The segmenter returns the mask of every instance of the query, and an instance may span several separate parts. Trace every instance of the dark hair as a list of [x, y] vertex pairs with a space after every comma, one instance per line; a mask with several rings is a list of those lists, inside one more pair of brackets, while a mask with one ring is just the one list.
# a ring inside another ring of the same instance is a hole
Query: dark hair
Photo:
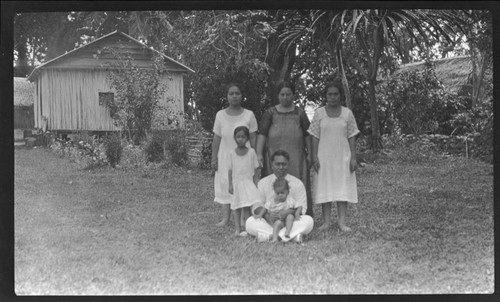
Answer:
[[328, 82], [325, 84], [324, 93], [325, 98], [327, 93], [327, 92], [329, 88], [334, 87], [338, 89], [341, 96], [344, 96], [344, 89], [341, 81], [336, 79], [330, 82]]
[[277, 93], [279, 94], [283, 88], [289, 88], [292, 92], [292, 94], [295, 94], [295, 90], [294, 86], [290, 83], [285, 81], [282, 82], [281, 81], [277, 87]]
[[249, 131], [248, 127], [244, 126], [239, 126], [234, 129], [234, 135], [235, 137], [237, 133], [241, 131], [243, 131], [245, 134], [248, 140], [249, 138]]
[[243, 97], [244, 94], [243, 85], [239, 83], [235, 82], [232, 82], [228, 84], [225, 87], [225, 92], [226, 92], [225, 94], [227, 95], [230, 88], [233, 87], [237, 87], [240, 91]]
[[280, 188], [282, 188], [289, 192], [290, 190], [288, 181], [284, 178], [282, 177], [278, 177], [273, 184], [273, 189], [276, 190]]
[[272, 163], [273, 160], [274, 162], [274, 158], [277, 156], [282, 156], [286, 158], [288, 162], [290, 160], [290, 156], [289, 156], [288, 152], [287, 152], [283, 150], [278, 150], [273, 153], [272, 154], [270, 158]]

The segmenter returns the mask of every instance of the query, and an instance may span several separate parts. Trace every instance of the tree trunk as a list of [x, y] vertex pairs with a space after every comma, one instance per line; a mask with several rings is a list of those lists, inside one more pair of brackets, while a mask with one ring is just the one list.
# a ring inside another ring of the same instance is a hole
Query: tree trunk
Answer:
[[365, 71], [359, 63], [355, 60], [353, 56], [348, 56], [355, 67], [364, 77], [368, 81], [369, 87], [370, 122], [371, 126], [371, 138], [369, 144], [374, 152], [380, 151], [383, 147], [381, 138], [376, 99], [376, 90], [375, 92], [377, 74], [380, 57], [384, 46], [383, 33], [380, 27], [373, 32], [373, 43], [374, 47], [373, 52], [373, 56], [370, 56], [370, 52], [368, 48], [367, 39], [360, 31], [356, 31], [355, 33], [357, 41], [361, 49], [364, 53], [367, 59], [367, 68]]
[[473, 77], [475, 78], [475, 83], [473, 83], [473, 95], [472, 104], [474, 108], [478, 103], [481, 98], [481, 90], [485, 72], [488, 67], [490, 59], [490, 58], [487, 54], [483, 54], [482, 62], [481, 67], [479, 71], [479, 75], [477, 77]]
[[346, 75], [342, 58], [342, 51], [343, 47], [342, 42], [340, 39], [339, 42], [336, 48], [336, 57], [338, 70], [338, 74], [342, 82], [342, 83], [344, 90], [346, 105], [349, 109], [352, 109], [352, 103], [350, 91]]
[[295, 59], [295, 55], [294, 48], [290, 48], [290, 50], [286, 53], [281, 53], [276, 55], [269, 58], [268, 63], [272, 70], [269, 78], [268, 85], [266, 89], [266, 96], [270, 101], [270, 105], [278, 105], [278, 96], [277, 87], [281, 81], [290, 81], [291, 70], [293, 66]]
[[352, 98], [350, 93], [350, 89], [348, 83], [344, 68], [342, 66], [341, 71], [341, 79], [344, 89], [345, 98], [347, 107], [352, 110]]
[[371, 139], [371, 143], [370, 141], [371, 149], [375, 152], [380, 151], [383, 147], [381, 138], [377, 108], [375, 89], [376, 81], [374, 78], [368, 80], [369, 84], [369, 96], [370, 114], [371, 134], [372, 132]]

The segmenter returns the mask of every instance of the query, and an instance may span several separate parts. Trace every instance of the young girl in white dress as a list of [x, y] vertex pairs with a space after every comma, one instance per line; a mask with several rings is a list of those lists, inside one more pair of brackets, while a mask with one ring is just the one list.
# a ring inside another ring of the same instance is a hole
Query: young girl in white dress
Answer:
[[316, 204], [322, 204], [323, 224], [319, 229], [324, 230], [329, 228], [331, 223], [331, 209], [333, 201], [337, 203], [339, 230], [347, 232], [351, 230], [347, 225], [345, 221], [348, 203], [358, 203], [356, 179], [356, 173], [357, 167], [355, 141], [356, 136], [359, 132], [352, 111], [346, 107], [341, 106], [341, 98], [343, 94], [343, 88], [340, 82], [327, 83], [325, 88], [326, 102], [325, 106], [316, 110], [308, 131], [313, 136], [312, 143], [312, 151], [313, 169], [317, 173], [313, 173], [313, 199]]
[[231, 208], [233, 215], [235, 226], [235, 235], [244, 237], [247, 236], [247, 232], [243, 230], [240, 220], [242, 215], [245, 222], [251, 214], [250, 208], [253, 204], [260, 201], [260, 192], [256, 186], [260, 175], [258, 158], [254, 149], [246, 146], [248, 140], [250, 135], [249, 130], [246, 126], [240, 126], [234, 129], [234, 138], [238, 146], [229, 153], [228, 172], [229, 188], [229, 193], [232, 194]]

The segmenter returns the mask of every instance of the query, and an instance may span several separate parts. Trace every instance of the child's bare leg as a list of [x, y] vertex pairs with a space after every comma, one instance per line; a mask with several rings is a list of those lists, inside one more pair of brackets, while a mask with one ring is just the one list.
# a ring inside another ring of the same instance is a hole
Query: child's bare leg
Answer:
[[245, 226], [247, 219], [251, 216], [251, 212], [250, 207], [245, 207], [243, 208], [242, 209], [241, 222], [241, 226]]
[[285, 236], [288, 240], [295, 218], [295, 216], [293, 214], [289, 214], [286, 218], [286, 225]]
[[319, 226], [319, 230], [325, 230], [329, 228], [331, 223], [331, 210], [332, 202], [325, 202], [327, 203], [322, 203], [322, 210], [323, 220], [323, 224], [320, 228]]
[[273, 238], [271, 242], [278, 242], [278, 237], [279, 231], [282, 227], [282, 222], [279, 220], [277, 220], [273, 225]]
[[242, 208], [233, 210], [233, 215], [235, 226], [235, 235], [239, 235], [241, 231], [240, 217], [241, 215], [241, 209]]
[[231, 211], [230, 204], [222, 204], [223, 219], [218, 224], [217, 222], [217, 226], [224, 226], [228, 225], [230, 219]]
[[263, 217], [269, 224], [273, 224], [273, 222], [271, 220], [269, 212], [266, 212], [263, 216]]
[[341, 231], [346, 232], [348, 232], [352, 230], [348, 227], [347, 227], [345, 222], [347, 209], [347, 202], [343, 201], [341, 202], [337, 202], [338, 218], [338, 225]]

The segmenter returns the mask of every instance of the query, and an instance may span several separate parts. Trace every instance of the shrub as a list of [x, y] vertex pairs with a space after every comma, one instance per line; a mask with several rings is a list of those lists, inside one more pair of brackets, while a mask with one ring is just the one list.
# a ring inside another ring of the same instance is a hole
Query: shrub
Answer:
[[144, 166], [147, 162], [146, 157], [141, 145], [129, 144], [128, 144], [124, 146], [122, 155], [121, 157], [120, 166], [124, 168], [135, 168]]
[[146, 143], [144, 147], [144, 150], [146, 157], [147, 162], [159, 162], [165, 159], [164, 156], [164, 147], [163, 149], [164, 140], [161, 134], [154, 134], [147, 137]]
[[466, 107], [458, 99], [452, 98], [450, 94], [445, 91], [443, 85], [437, 78], [431, 64], [427, 64], [425, 70], [409, 72], [401, 74], [400, 76], [389, 81], [386, 92], [386, 97], [391, 106], [391, 111], [397, 127], [405, 134], [412, 134], [417, 135], [428, 133], [450, 134], [452, 130], [449, 121], [461, 110]]
[[180, 166], [186, 164], [188, 157], [187, 153], [188, 149], [187, 144], [185, 140], [185, 133], [182, 131], [170, 131], [168, 136], [165, 142], [166, 148], [169, 152], [172, 162]]
[[388, 136], [384, 135], [383, 138], [384, 147], [394, 150], [390, 154], [391, 159], [396, 162], [408, 164], [418, 164], [429, 161], [436, 158], [438, 155], [435, 143], [425, 136], [403, 135], [392, 135]]
[[120, 126], [127, 131], [129, 135], [129, 139], [132, 139], [132, 130], [136, 129], [141, 139], [152, 129], [155, 112], [158, 112], [160, 95], [163, 95], [167, 88], [166, 84], [161, 80], [164, 78], [166, 70], [163, 58], [155, 54], [152, 59], [151, 63], [151, 68], [145, 69], [137, 66], [131, 53], [120, 52], [113, 48], [105, 47], [98, 53], [97, 57], [102, 56], [106, 58], [112, 57], [114, 63], [107, 75], [107, 79], [111, 86], [116, 92], [113, 96], [106, 99], [104, 105], [109, 108], [110, 114], [116, 125]]
[[488, 163], [493, 164], [493, 153], [494, 149], [493, 144], [493, 114], [491, 114], [484, 122], [480, 127], [479, 132], [473, 133], [473, 141], [474, 143], [471, 149], [472, 156]]
[[198, 167], [201, 169], [209, 169], [211, 168], [212, 150], [212, 142], [207, 142], [203, 144], [201, 151], [201, 159], [198, 164]]
[[67, 158], [71, 161], [75, 162], [84, 169], [90, 169], [108, 164], [106, 157], [104, 145], [97, 136], [92, 136], [87, 132], [81, 132], [73, 136], [73, 140], [54, 139], [50, 146], [51, 150], [62, 157]]
[[105, 153], [108, 161], [111, 166], [114, 167], [120, 162], [123, 149], [121, 141], [121, 135], [118, 133], [114, 133], [109, 136], [107, 136], [104, 142], [105, 149]]
[[158, 131], [148, 137], [145, 144], [144, 149], [147, 162], [159, 162], [165, 159], [165, 153], [167, 150], [172, 162], [180, 166], [186, 164], [188, 158], [187, 153], [188, 148], [185, 139], [185, 131], [175, 130], [169, 131]]

